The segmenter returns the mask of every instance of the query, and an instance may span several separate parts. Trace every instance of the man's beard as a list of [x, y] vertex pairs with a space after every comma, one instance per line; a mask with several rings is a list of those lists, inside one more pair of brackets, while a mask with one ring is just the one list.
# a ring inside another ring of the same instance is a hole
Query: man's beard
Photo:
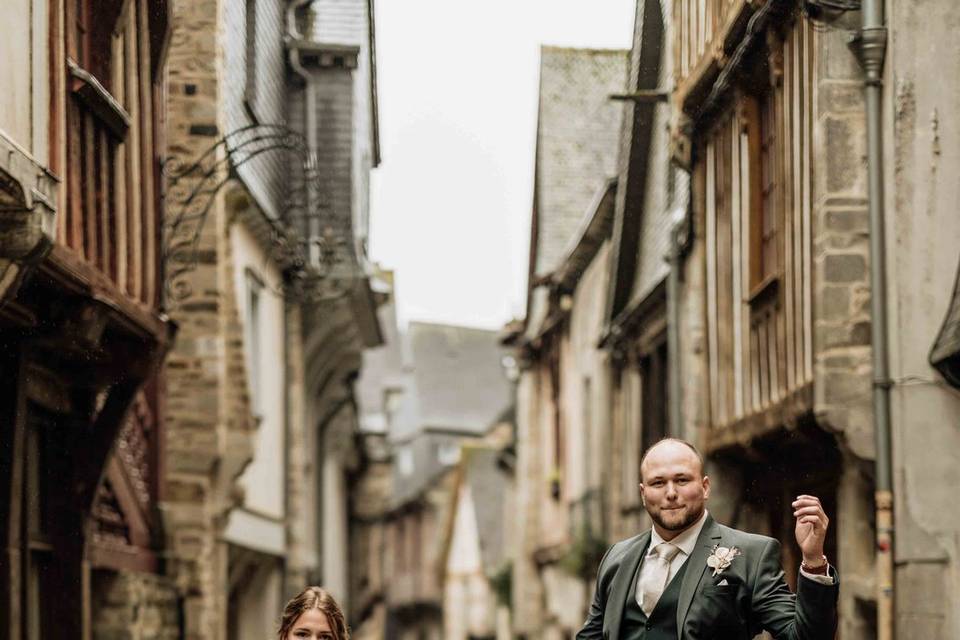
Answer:
[[655, 514], [648, 510], [648, 513], [653, 521], [661, 528], [667, 531], [673, 531], [678, 532], [686, 529], [699, 520], [703, 513], [704, 508], [702, 507], [695, 512], [688, 510], [686, 516], [679, 523], [675, 524], [668, 523], [662, 518], [663, 510]]

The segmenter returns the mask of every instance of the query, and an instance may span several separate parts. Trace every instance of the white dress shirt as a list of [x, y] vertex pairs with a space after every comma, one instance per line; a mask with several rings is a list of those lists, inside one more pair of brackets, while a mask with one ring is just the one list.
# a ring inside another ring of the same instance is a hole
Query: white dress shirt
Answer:
[[[689, 557], [696, 546], [696, 542], [705, 523], [707, 512], [706, 509], [699, 520], [669, 542], [679, 548], [679, 552], [671, 560], [666, 584], [668, 585]], [[639, 606], [643, 606], [642, 597], [642, 591], [639, 587], [639, 582], [642, 578], [645, 571], [649, 571], [653, 564], [645, 561], [652, 555], [653, 550], [660, 544], [665, 542], [655, 529], [651, 530], [651, 538], [644, 561], [641, 565], [638, 575], [638, 587], [636, 591], [636, 598]]]
[[[693, 551], [708, 514], [706, 508], [700, 519], [695, 524], [668, 542], [678, 547], [680, 551], [675, 555], [670, 564], [667, 580], [667, 586], [673, 578], [687, 560]], [[800, 572], [803, 576], [821, 584], [830, 585], [834, 584], [834, 578], [830, 575], [823, 575], [811, 574], [801, 569]], [[651, 531], [651, 538], [644, 561], [650, 556], [655, 548], [661, 543], [665, 542], [654, 527]], [[642, 591], [639, 586], [643, 573], [651, 567], [653, 563], [643, 562], [638, 573], [638, 587], [636, 591], [636, 600], [642, 609]]]

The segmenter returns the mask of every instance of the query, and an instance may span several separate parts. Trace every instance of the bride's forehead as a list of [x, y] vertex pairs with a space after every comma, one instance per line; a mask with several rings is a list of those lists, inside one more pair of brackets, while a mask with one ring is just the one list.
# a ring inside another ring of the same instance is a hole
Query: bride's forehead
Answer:
[[310, 608], [301, 613], [295, 622], [294, 627], [309, 627], [316, 630], [328, 630], [330, 629], [327, 617], [319, 608]]

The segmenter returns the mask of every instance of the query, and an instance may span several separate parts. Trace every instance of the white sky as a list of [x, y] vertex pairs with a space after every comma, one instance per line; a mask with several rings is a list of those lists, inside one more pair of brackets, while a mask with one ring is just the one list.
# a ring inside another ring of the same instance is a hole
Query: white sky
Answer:
[[397, 306], [401, 322], [424, 320], [496, 329], [524, 312], [538, 90], [539, 49], [541, 44], [603, 48], [629, 48], [636, 0], [376, 0], [377, 55], [382, 165], [373, 173], [370, 251], [372, 259], [396, 272]]

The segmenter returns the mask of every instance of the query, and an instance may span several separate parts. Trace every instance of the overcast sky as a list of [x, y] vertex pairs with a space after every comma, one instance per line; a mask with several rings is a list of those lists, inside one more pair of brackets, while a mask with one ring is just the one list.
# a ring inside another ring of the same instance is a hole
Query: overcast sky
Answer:
[[632, 31], [635, 0], [376, 0], [377, 53], [382, 164], [373, 174], [370, 251], [372, 259], [395, 271], [400, 321], [421, 320], [494, 328], [524, 313], [538, 86], [540, 44], [602, 48], [628, 48]]

